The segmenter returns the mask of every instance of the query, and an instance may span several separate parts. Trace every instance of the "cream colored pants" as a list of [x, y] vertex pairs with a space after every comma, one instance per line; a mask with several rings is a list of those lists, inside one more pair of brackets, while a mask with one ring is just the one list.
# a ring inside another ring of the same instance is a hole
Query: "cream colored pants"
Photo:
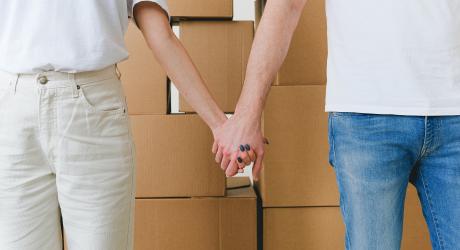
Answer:
[[60, 217], [62, 213], [62, 220], [69, 250], [131, 250], [133, 246], [133, 236], [135, 184], [135, 151], [125, 95], [114, 64], [102, 70], [72, 74], [52, 71], [35, 74], [13, 74], [0, 71], [0, 250], [62, 250], [62, 243]]

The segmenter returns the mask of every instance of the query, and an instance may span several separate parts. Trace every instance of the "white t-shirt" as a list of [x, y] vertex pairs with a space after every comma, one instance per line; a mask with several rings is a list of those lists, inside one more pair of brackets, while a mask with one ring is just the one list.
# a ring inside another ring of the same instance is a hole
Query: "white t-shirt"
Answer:
[[388, 114], [413, 115], [460, 115], [460, 0], [327, 0], [328, 50], [328, 68], [325, 111], [337, 111]]
[[[2, 20], [0, 24], [0, 69], [14, 73], [35, 73], [54, 70], [73, 73], [78, 72], [96, 70], [127, 59], [129, 54], [125, 46], [124, 37], [129, 21], [128, 17], [132, 17], [135, 4], [144, 0], [14, 0], [1, 0], [0, 5], [0, 16]], [[168, 8], [166, 0], [146, 0], [159, 4], [168, 13]]]

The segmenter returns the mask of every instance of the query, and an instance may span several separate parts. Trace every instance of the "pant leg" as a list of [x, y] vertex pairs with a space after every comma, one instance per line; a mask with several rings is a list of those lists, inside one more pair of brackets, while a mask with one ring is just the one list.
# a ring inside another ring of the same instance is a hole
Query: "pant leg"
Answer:
[[51, 169], [45, 153], [40, 142], [39, 131], [37, 120], [37, 97], [33, 87], [33, 82], [23, 83], [30, 85], [27, 89], [23, 89], [14, 92], [14, 82], [0, 78], [0, 249], [5, 250], [58, 250], [62, 249], [61, 239], [60, 216], [55, 183], [55, 176]]
[[61, 98], [58, 103], [58, 121], [57, 162], [56, 166], [58, 195], [61, 207], [65, 234], [69, 250], [131, 250], [133, 246], [133, 227], [135, 184], [135, 153], [130, 124], [130, 120], [126, 110], [119, 109], [119, 102], [124, 100], [124, 94], [120, 88], [122, 83], [116, 77], [92, 83], [92, 87], [82, 85], [77, 99], [70, 95], [71, 87], [62, 89], [60, 94]]
[[426, 150], [420, 160], [417, 169], [414, 173], [411, 180], [417, 188], [423, 211], [429, 230], [433, 249], [438, 250], [456, 250], [460, 249], [460, 116], [454, 116], [450, 117], [436, 117], [429, 120], [428, 126], [431, 129], [427, 136], [428, 144]]
[[335, 169], [340, 195], [340, 204], [346, 231], [346, 249], [357, 250], [395, 250], [400, 249], [405, 195], [412, 167], [416, 159], [419, 148], [423, 140], [423, 119], [418, 117], [351, 113], [347, 112], [331, 112], [329, 118], [330, 163]]

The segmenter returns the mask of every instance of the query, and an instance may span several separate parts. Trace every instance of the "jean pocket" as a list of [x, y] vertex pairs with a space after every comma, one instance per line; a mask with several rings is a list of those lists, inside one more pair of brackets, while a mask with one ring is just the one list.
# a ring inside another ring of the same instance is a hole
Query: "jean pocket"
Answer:
[[94, 82], [82, 84], [80, 86], [80, 95], [83, 102], [89, 111], [97, 113], [110, 115], [121, 114], [126, 114], [127, 110], [126, 100], [120, 79], [116, 77], [111, 78], [102, 80]]

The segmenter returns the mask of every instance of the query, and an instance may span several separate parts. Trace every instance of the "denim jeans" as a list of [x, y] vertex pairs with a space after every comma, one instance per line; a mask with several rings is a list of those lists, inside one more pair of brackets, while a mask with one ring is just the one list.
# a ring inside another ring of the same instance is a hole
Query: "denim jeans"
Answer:
[[62, 250], [60, 214], [69, 250], [124, 250], [133, 249], [133, 229], [135, 186], [135, 151], [124, 91], [114, 65], [100, 70], [76, 73], [68, 73], [51, 71], [34, 74], [14, 74], [0, 70], [0, 250]]
[[352, 112], [329, 112], [329, 161], [335, 171], [340, 194], [340, 206], [346, 230], [345, 243], [348, 250], [395, 250], [400, 249], [402, 233], [404, 202], [407, 187], [409, 183], [415, 185], [423, 209], [423, 213], [428, 226], [433, 249], [438, 250], [447, 250], [460, 249], [460, 116], [410, 116], [356, 113]]

